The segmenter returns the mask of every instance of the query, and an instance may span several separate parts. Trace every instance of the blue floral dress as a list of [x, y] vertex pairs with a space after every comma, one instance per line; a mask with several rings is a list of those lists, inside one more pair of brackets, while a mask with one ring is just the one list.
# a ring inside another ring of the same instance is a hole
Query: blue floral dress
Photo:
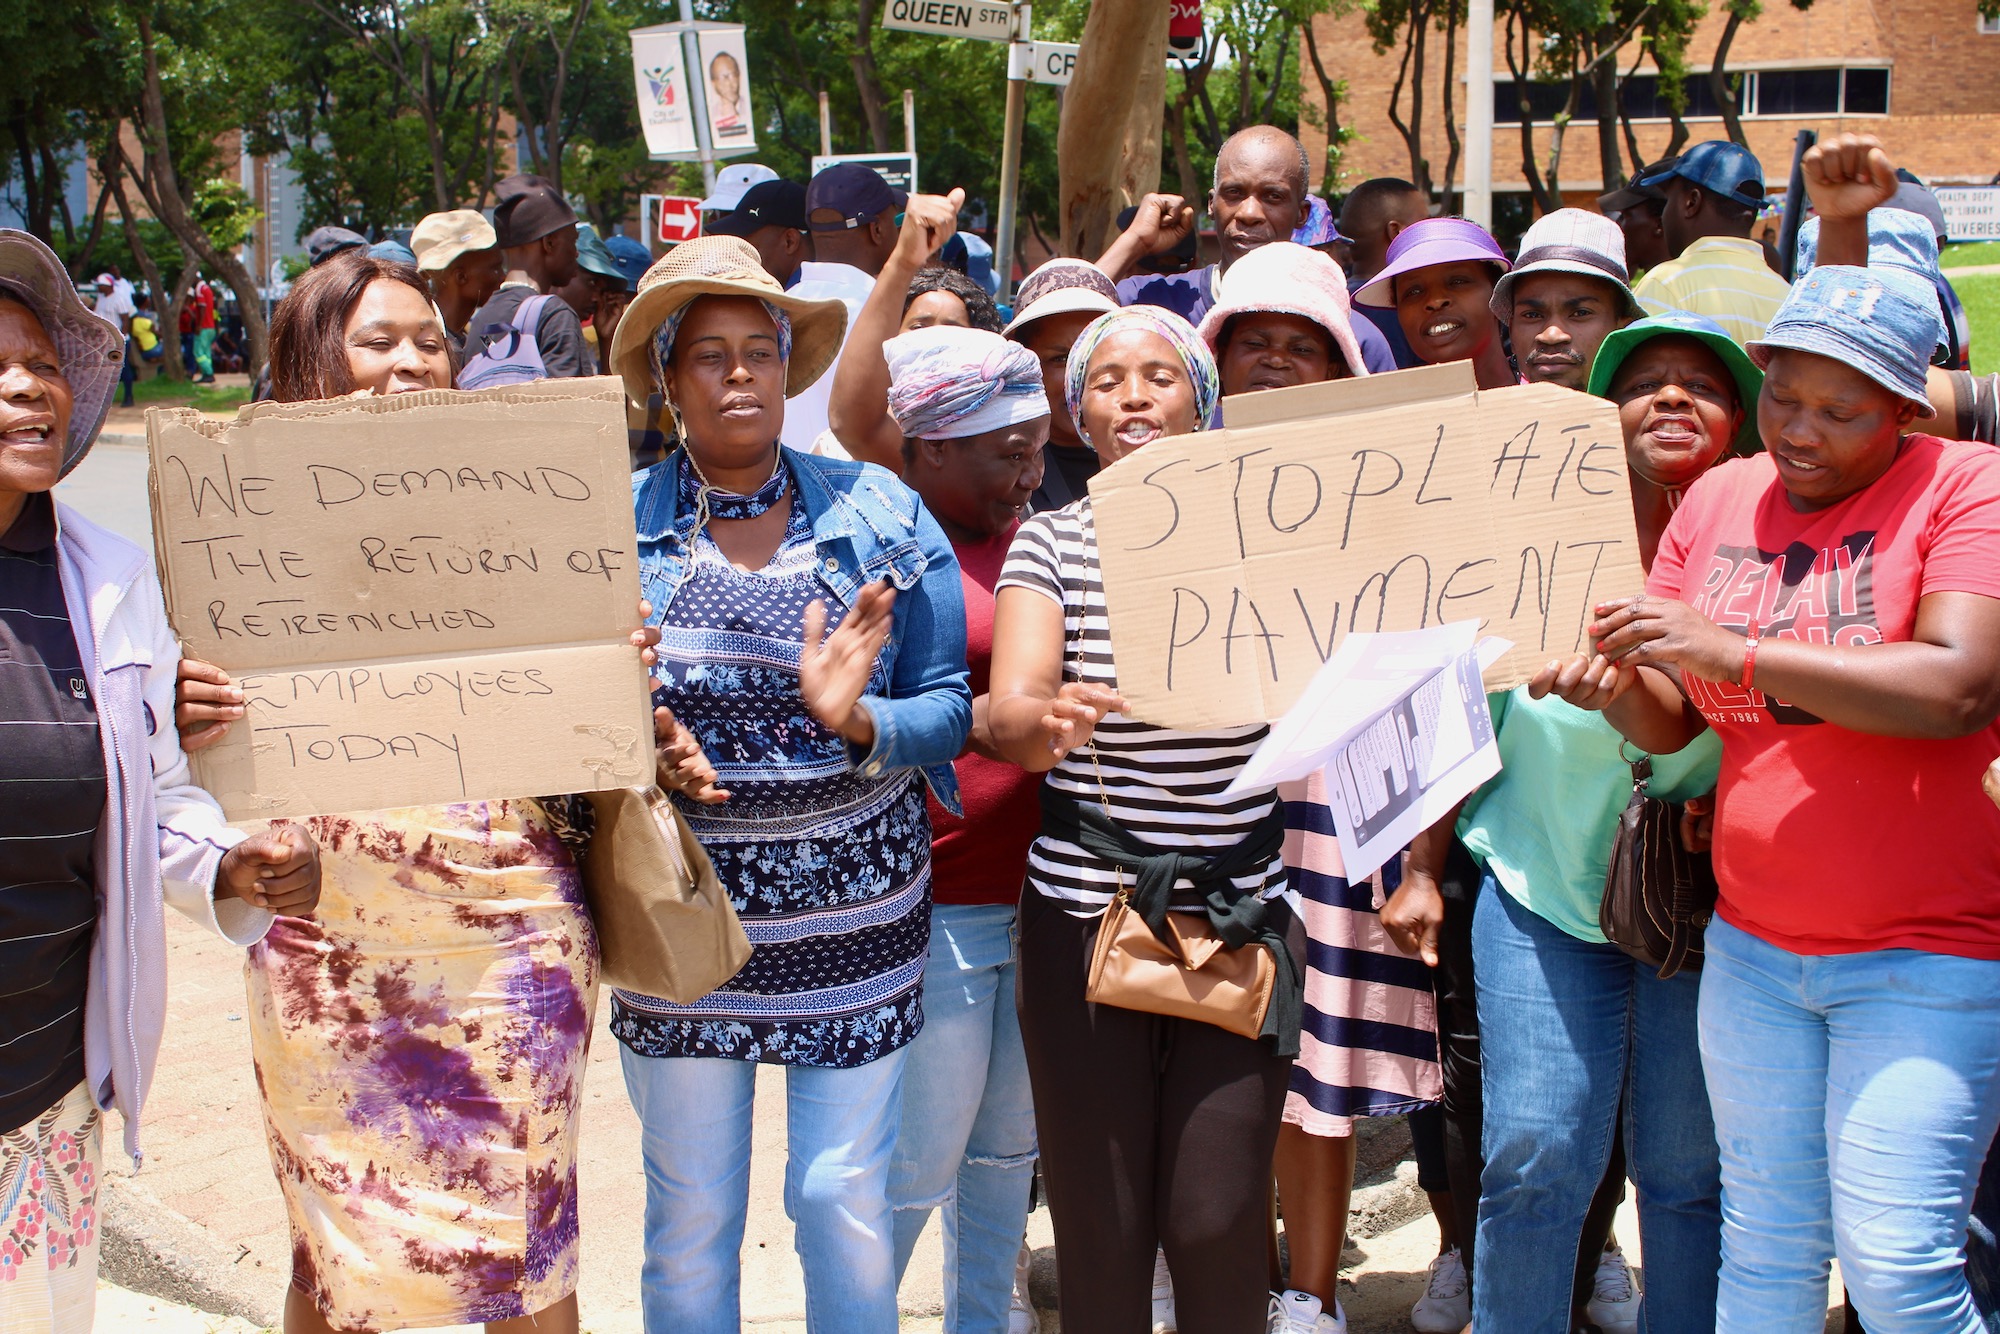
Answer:
[[[908, 768], [864, 778], [843, 738], [812, 716], [799, 692], [804, 609], [816, 598], [825, 602], [830, 626], [847, 613], [820, 580], [814, 536], [796, 485], [790, 485], [789, 524], [780, 549], [760, 571], [735, 568], [703, 530], [695, 537], [691, 572], [663, 613], [656, 698], [696, 735], [731, 799], [713, 807], [674, 798], [716, 866], [753, 946], [749, 962], [726, 985], [689, 1005], [614, 990], [612, 1033], [635, 1052], [650, 1057], [698, 1056], [844, 1069], [865, 1064], [907, 1045], [922, 1025], [921, 984], [930, 920], [930, 832], [922, 777]], [[886, 695], [888, 679], [878, 664], [869, 694]]]

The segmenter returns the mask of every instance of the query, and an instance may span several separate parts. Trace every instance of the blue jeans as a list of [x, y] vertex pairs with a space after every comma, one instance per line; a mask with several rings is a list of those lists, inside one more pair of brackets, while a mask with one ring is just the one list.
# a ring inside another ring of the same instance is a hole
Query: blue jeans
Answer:
[[[622, 1046], [619, 1055], [629, 1095], [640, 1117], [647, 1193], [641, 1299], [645, 1334], [738, 1334], [740, 1330], [740, 1258], [747, 1218], [755, 1063], [724, 1059], [643, 1057]], [[808, 1328], [815, 1334], [884, 1334], [899, 1326], [887, 1187], [906, 1048], [853, 1069], [786, 1067], [788, 1158], [784, 1197], [805, 1279]]]
[[924, 982], [925, 1027], [909, 1047], [903, 1082], [901, 1124], [890, 1174], [889, 1197], [893, 1208], [896, 1269], [899, 1281], [932, 1209], [944, 1208], [944, 1328], [947, 1334], [1006, 1334], [1015, 1262], [1024, 1233], [1036, 1156], [1034, 1110], [1015, 1002], [1016, 953], [1015, 906], [1011, 905], [935, 905]]
[[[1983, 1330], [1964, 1274], [1963, 1253], [1973, 1192], [2000, 1113], [2000, 962], [1897, 949], [1828, 956], [1798, 955], [1716, 920], [1708, 930], [1700, 1009], [1701, 1047], [1721, 1152], [1725, 1207], [1717, 1334], [1816, 1334], [1822, 1328], [1829, 1260], [1837, 1255], [1853, 1307], [1871, 1334], [1976, 1334]], [[1909, 886], [1884, 886], [1883, 893], [1913, 893]]]
[[1704, 1334], [1713, 1329], [1720, 1226], [1720, 1190], [1716, 1143], [1700, 1065], [1697, 1025], [1698, 976], [1686, 973], [1664, 981], [1615, 946], [1578, 940], [1523, 906], [1489, 874], [1484, 877], [1473, 925], [1473, 948], [1483, 1063], [1484, 1149], [1473, 1295], [1473, 1325], [1512, 1334], [1568, 1334], [1579, 1236], [1607, 1164], [1624, 1100], [1627, 1168], [1636, 1187], [1647, 1282], [1640, 1328], [1660, 1334]]

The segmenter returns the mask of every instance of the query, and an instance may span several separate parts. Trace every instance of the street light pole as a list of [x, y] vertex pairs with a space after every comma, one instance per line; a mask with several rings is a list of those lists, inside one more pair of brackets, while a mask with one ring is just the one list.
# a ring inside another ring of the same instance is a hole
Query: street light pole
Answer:
[[1492, 215], [1493, 58], [1494, 0], [1469, 0], [1467, 22], [1467, 146], [1465, 181], [1463, 191], [1463, 216], [1490, 230]]
[[691, 97], [698, 152], [703, 178], [705, 195], [713, 195], [715, 186], [714, 156], [706, 99], [706, 91], [692, 0], [679, 0], [680, 21], [684, 27], [680, 35], [683, 54], [683, 64]]
[[999, 287], [998, 298], [1003, 302], [1011, 300], [1012, 290], [1018, 192], [1028, 68], [1031, 53], [1032, 5], [1018, 0], [1013, 5], [1013, 38], [1007, 49], [1007, 71], [999, 193], [994, 248]]

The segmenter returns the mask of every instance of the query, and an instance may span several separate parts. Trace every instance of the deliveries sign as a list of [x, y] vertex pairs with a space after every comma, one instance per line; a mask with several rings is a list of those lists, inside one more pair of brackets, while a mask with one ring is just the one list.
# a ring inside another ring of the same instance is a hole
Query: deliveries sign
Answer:
[[1474, 393], [1469, 365], [1459, 363], [1353, 381], [1249, 394], [1225, 400], [1226, 429], [1157, 442], [1099, 474], [1090, 485], [1120, 689], [1141, 720], [1188, 729], [1242, 725], [1281, 717], [1348, 632], [1410, 630], [1473, 618], [1516, 645], [1485, 677], [1490, 689], [1523, 683], [1551, 657], [1584, 649], [1593, 603], [1643, 589], [1617, 409], [1608, 402], [1545, 384]]
[[470, 393], [443, 391], [246, 408], [234, 421], [213, 422], [186, 408], [148, 413], [156, 552], [171, 619], [189, 654], [226, 668], [246, 692], [247, 722], [192, 758], [196, 776], [234, 820], [595, 790], [647, 781], [651, 751], [647, 680], [627, 639], [638, 623], [637, 565], [622, 387], [609, 378], [543, 382]]

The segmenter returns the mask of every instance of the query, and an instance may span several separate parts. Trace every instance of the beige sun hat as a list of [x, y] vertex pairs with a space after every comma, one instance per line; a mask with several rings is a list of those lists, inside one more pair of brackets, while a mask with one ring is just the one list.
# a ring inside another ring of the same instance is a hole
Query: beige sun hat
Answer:
[[846, 331], [847, 309], [839, 299], [813, 300], [792, 296], [762, 268], [755, 248], [737, 237], [706, 236], [678, 244], [648, 270], [638, 283], [638, 292], [618, 322], [610, 366], [622, 377], [628, 397], [641, 406], [656, 389], [650, 345], [661, 327], [688, 303], [701, 296], [747, 296], [764, 300], [786, 312], [792, 323], [793, 348], [787, 368], [786, 396], [795, 396], [821, 378], [838, 354]]
[[493, 249], [497, 246], [497, 234], [493, 226], [477, 209], [461, 209], [427, 215], [417, 225], [411, 235], [410, 248], [415, 255], [420, 272], [442, 271], [463, 254]]

